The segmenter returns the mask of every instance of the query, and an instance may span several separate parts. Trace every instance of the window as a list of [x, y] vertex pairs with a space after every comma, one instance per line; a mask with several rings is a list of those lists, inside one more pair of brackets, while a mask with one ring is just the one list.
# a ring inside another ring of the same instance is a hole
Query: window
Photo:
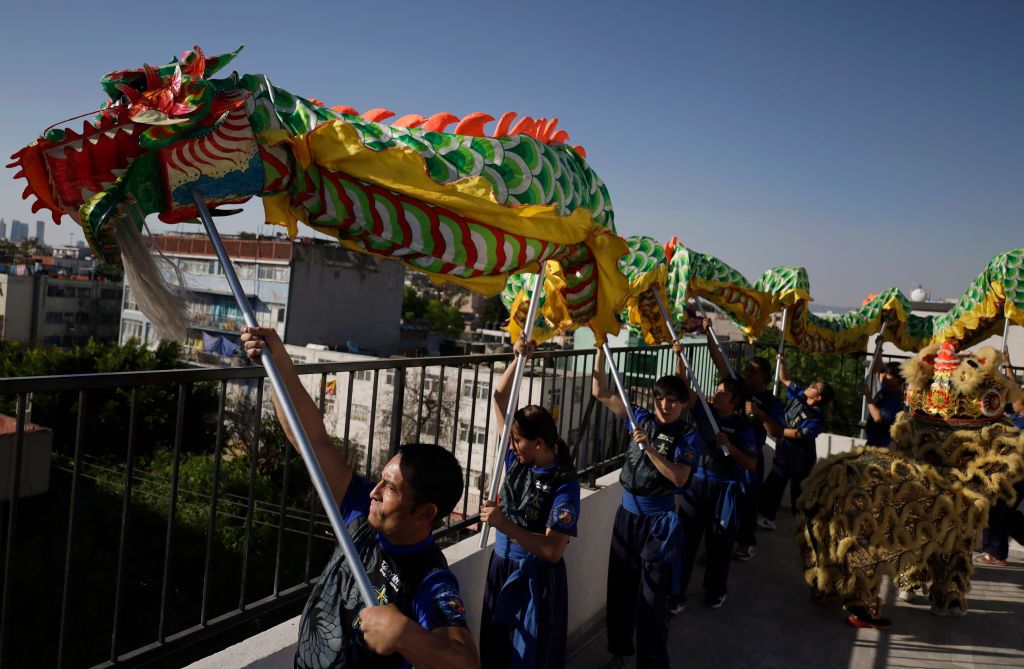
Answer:
[[60, 312], [46, 312], [45, 317], [45, 322], [49, 324], [63, 324], [63, 314]]
[[459, 421], [459, 440], [471, 444], [469, 445], [483, 444], [486, 439], [486, 429], [481, 426], [474, 426], [472, 432], [472, 440], [470, 440], [470, 433], [469, 424], [463, 421]]
[[100, 299], [116, 299], [120, 296], [120, 292], [116, 289], [108, 288], [104, 288], [100, 290]]
[[351, 406], [351, 415], [352, 419], [366, 423], [369, 423], [369, 409], [367, 406], [353, 403]]
[[92, 292], [91, 288], [87, 287], [77, 287], [77, 298], [92, 298]]
[[354, 372], [356, 381], [363, 381], [370, 382], [373, 380], [374, 372], [373, 370], [361, 370]]
[[559, 405], [561, 402], [562, 392], [560, 387], [552, 388], [551, 397], [551, 401], [552, 405]]
[[259, 265], [258, 278], [262, 280], [266, 280], [282, 282], [287, 282], [289, 279], [289, 269], [287, 266], [271, 265]]
[[140, 311], [137, 303], [134, 299], [128, 286], [124, 286], [124, 309], [127, 310]]
[[390, 386], [394, 386], [396, 377], [397, 370], [393, 369], [385, 370], [384, 377], [384, 384]]
[[474, 384], [472, 380], [463, 380], [461, 392], [463, 398], [482, 400], [487, 400], [490, 395], [490, 386], [486, 383], [477, 383], [474, 393]]
[[125, 319], [122, 323], [122, 335], [121, 340], [124, 342], [133, 338], [141, 340], [143, 335], [143, 323], [138, 321]]

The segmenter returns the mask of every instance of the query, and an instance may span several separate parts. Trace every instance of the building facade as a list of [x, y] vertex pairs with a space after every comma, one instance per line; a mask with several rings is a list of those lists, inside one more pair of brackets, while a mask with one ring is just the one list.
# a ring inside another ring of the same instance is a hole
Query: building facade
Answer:
[[102, 280], [58, 277], [39, 274], [21, 276], [5, 274], [0, 276], [0, 338], [40, 345], [52, 345], [67, 346], [83, 344], [91, 338], [100, 341], [117, 341], [122, 289], [121, 283]]
[[[302, 345], [313, 343], [328, 347], [386, 355], [398, 351], [404, 269], [396, 263], [356, 253], [332, 243], [254, 239], [224, 238], [224, 244], [261, 327], [274, 327], [286, 343]], [[151, 238], [166, 263], [172, 263], [184, 280], [190, 325], [189, 346], [198, 351], [229, 352], [236, 343], [244, 321], [211, 244], [204, 235], [156, 235]], [[149, 344], [158, 337], [133, 297], [131, 283], [126, 284], [121, 317], [120, 342], [135, 338]], [[163, 274], [170, 282], [175, 270], [167, 264]]]

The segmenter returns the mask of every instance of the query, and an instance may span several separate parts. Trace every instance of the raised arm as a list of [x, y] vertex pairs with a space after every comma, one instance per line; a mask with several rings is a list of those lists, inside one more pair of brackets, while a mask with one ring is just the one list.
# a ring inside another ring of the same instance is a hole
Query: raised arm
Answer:
[[605, 369], [605, 358], [603, 349], [598, 348], [595, 358], [592, 383], [592, 395], [603, 405], [617, 417], [625, 419], [628, 415], [627, 408], [618, 394], [609, 388], [607, 373]]
[[507, 416], [508, 404], [511, 394], [517, 365], [526, 363], [536, 348], [536, 344], [521, 337], [513, 346], [514, 352], [513, 360], [506, 367], [498, 381], [492, 394], [492, 399], [498, 431], [502, 432]]
[[650, 444], [650, 438], [647, 432], [642, 428], [638, 428], [633, 432], [632, 437], [635, 442], [644, 446], [644, 452], [657, 470], [677, 487], [683, 487], [689, 479], [693, 468], [689, 464], [673, 462], [659, 453]]
[[777, 358], [779, 362], [779, 368], [780, 380], [783, 386], [788, 388], [788, 386], [792, 383], [792, 379], [789, 377], [786, 360], [784, 354], [778, 354]]
[[685, 346], [682, 342], [674, 342], [673, 349], [676, 355], [676, 374], [683, 382], [688, 392], [686, 401], [683, 404], [686, 411], [692, 409], [698, 401], [698, 397], [692, 386], [690, 375], [687, 372], [684, 360]]
[[704, 318], [702, 321], [702, 326], [704, 330], [707, 342], [707, 346], [720, 378], [723, 379], [729, 376], [729, 367], [723, 353], [715, 343], [714, 338], [711, 333], [712, 323], [710, 318]]
[[[315, 403], [301, 382], [290, 357], [276, 331], [270, 328], [243, 328], [241, 339], [247, 356], [259, 363], [262, 355], [270, 354], [275, 363], [294, 406], [300, 423], [306, 433], [315, 456], [325, 476], [336, 504], [340, 504], [352, 479], [353, 473], [344, 457], [332, 444], [322, 418]], [[278, 396], [274, 393], [273, 400], [276, 414], [289, 442], [298, 450], [297, 441], [289, 425]]]

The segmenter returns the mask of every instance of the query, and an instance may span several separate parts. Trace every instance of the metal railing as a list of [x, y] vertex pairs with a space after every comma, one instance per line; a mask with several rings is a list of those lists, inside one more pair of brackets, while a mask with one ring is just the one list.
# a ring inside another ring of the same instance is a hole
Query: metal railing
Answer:
[[[0, 463], [8, 465], [10, 495], [0, 503], [0, 537], [4, 541], [0, 599], [0, 666], [104, 666], [151, 663], [173, 666], [237, 641], [238, 625], [269, 626], [296, 614], [336, 543], [299, 459], [284, 440], [265, 395], [262, 367], [175, 370], [0, 379], [0, 408], [15, 415], [14, 433], [0, 437]], [[338, 444], [359, 474], [373, 478], [402, 442], [432, 441], [453, 450], [464, 469], [464, 496], [436, 538], [451, 543], [476, 531], [479, 501], [486, 492], [488, 452], [495, 440], [490, 391], [509, 355], [474, 355], [458, 357], [372, 360], [297, 366]], [[594, 351], [540, 351], [529, 361], [520, 404], [538, 403], [551, 409], [575, 456], [582, 483], [593, 483], [599, 475], [618, 468], [626, 441], [625, 427], [590, 397]], [[650, 386], [661, 375], [674, 373], [674, 360], [668, 347], [617, 348], [614, 358], [637, 405], [650, 402]], [[46, 493], [36, 481], [26, 497], [24, 466], [44, 439], [51, 440]], [[704, 389], [718, 376], [704, 346], [693, 345], [689, 353]], [[30, 422], [50, 430], [28, 429]]]

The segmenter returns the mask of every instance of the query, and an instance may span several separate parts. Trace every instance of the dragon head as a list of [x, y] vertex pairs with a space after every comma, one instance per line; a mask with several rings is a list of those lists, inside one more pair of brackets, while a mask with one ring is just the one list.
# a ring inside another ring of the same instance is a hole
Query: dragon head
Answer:
[[29, 182], [22, 197], [34, 196], [33, 212], [48, 208], [55, 223], [66, 213], [79, 224], [98, 257], [115, 263], [121, 258], [115, 233], [124, 222], [139, 230], [147, 214], [158, 213], [165, 223], [194, 219], [197, 213], [191, 191], [198, 188], [209, 205], [243, 202], [261, 190], [263, 178], [258, 148], [245, 114], [246, 94], [236, 86], [237, 76], [215, 81], [209, 77], [233, 60], [240, 50], [209, 58], [197, 46], [165, 66], [113, 71], [102, 78], [102, 87], [110, 99], [77, 131], [71, 128], [48, 128], [37, 141], [15, 153], [11, 165]]

